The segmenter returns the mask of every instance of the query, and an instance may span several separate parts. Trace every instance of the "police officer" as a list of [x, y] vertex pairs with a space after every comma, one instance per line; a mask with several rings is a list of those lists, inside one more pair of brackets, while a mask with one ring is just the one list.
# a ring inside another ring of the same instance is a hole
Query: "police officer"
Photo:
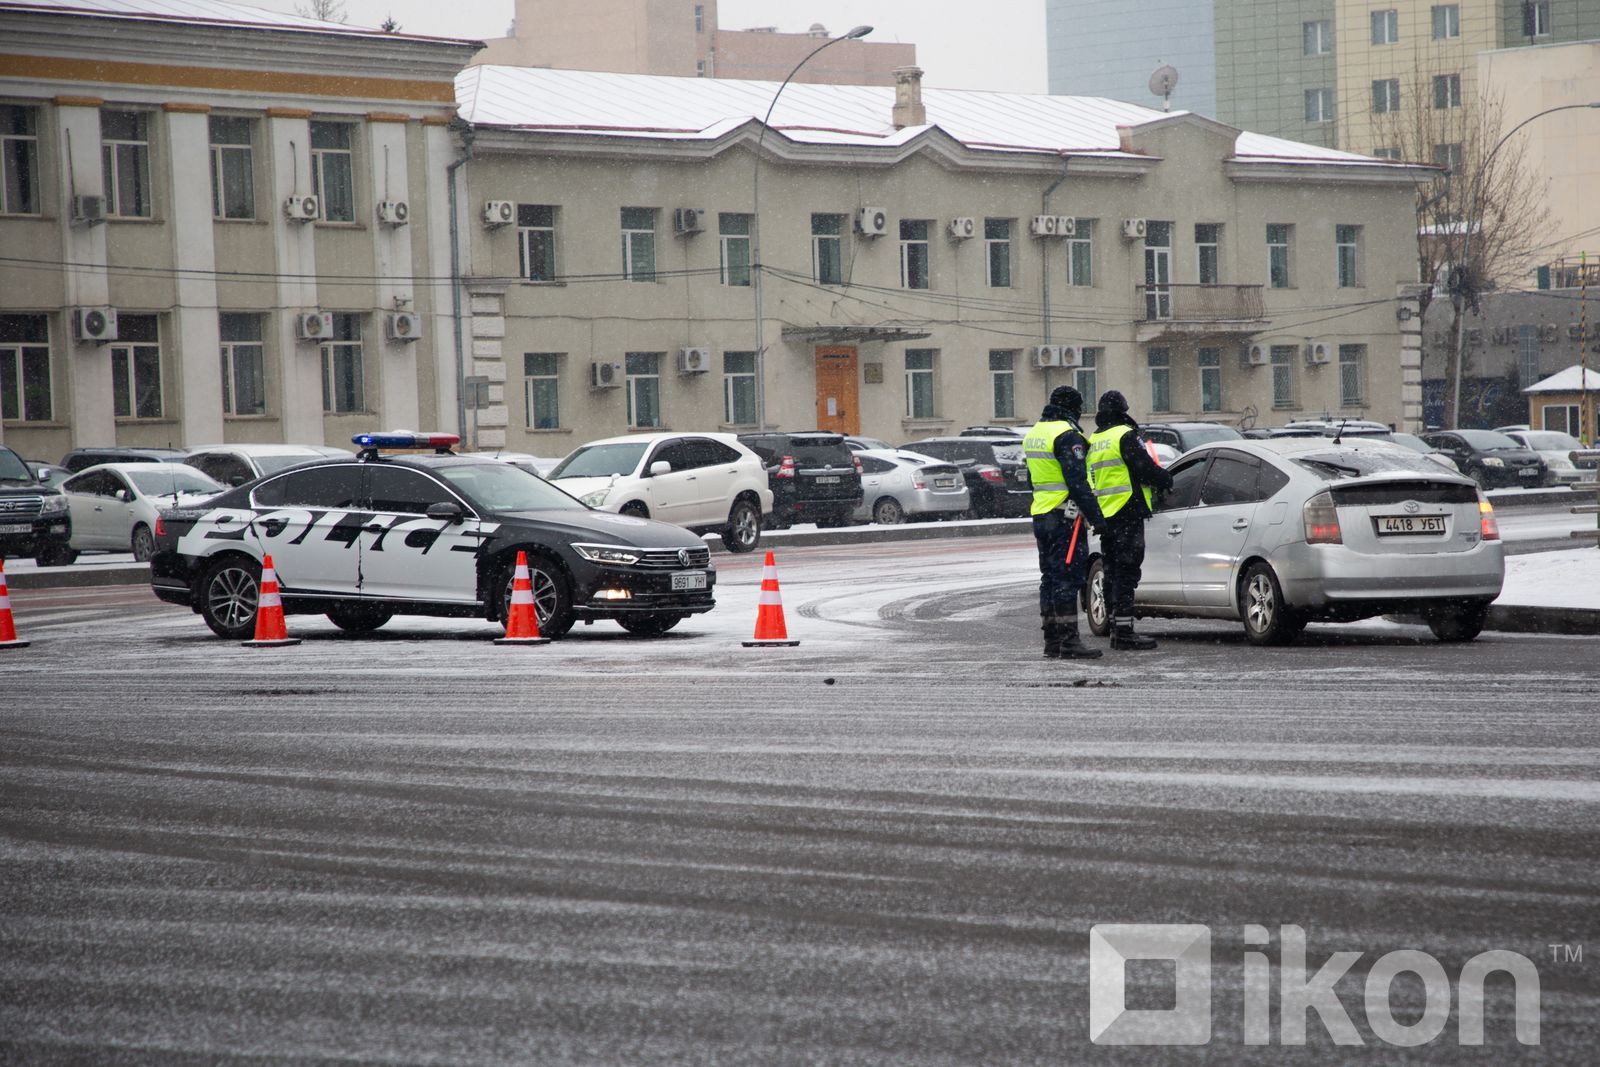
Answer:
[[1088, 555], [1086, 526], [1100, 529], [1103, 519], [1086, 474], [1087, 443], [1077, 421], [1081, 417], [1083, 398], [1074, 387], [1063, 385], [1053, 390], [1037, 424], [1025, 435], [1024, 450], [1033, 489], [1031, 515], [1039, 555], [1041, 616], [1046, 658], [1099, 658], [1101, 650], [1084, 645], [1079, 635], [1077, 600], [1086, 578]]
[[1138, 434], [1138, 426], [1130, 416], [1127, 400], [1118, 390], [1108, 390], [1100, 398], [1096, 415], [1096, 432], [1090, 437], [1087, 461], [1088, 475], [1105, 522], [1102, 550], [1105, 586], [1104, 597], [1112, 622], [1111, 648], [1123, 650], [1143, 650], [1156, 648], [1155, 640], [1134, 632], [1134, 600], [1145, 552], [1144, 525], [1152, 513], [1152, 489], [1170, 490], [1173, 478], [1153, 460]]

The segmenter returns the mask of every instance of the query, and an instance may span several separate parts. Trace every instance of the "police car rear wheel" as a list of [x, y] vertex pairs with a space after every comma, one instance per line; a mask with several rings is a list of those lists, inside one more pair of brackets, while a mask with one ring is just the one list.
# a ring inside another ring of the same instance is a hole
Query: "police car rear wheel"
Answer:
[[[569, 584], [564, 574], [552, 563], [540, 556], [530, 556], [528, 565], [531, 588], [540, 635], [544, 637], [561, 637], [570, 630], [575, 621]], [[515, 568], [514, 562], [505, 568], [502, 599], [502, 619], [509, 618]]]
[[240, 556], [228, 556], [211, 563], [203, 573], [199, 585], [201, 614], [208, 627], [219, 636], [232, 639], [244, 639], [253, 636], [259, 599], [260, 565], [254, 560]]
[[392, 619], [394, 611], [373, 605], [343, 605], [326, 613], [326, 617], [336, 626], [345, 632], [354, 633], [364, 633], [376, 630]]

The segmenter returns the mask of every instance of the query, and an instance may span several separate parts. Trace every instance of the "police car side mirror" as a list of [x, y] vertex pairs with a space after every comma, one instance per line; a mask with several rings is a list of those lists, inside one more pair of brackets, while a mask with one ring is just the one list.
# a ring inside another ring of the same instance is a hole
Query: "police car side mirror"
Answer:
[[431, 519], [444, 520], [454, 524], [460, 524], [464, 519], [464, 514], [460, 505], [454, 502], [446, 501], [435, 503], [429, 506], [426, 512], [426, 516]]
[[664, 475], [670, 473], [672, 468], [670, 462], [662, 460], [652, 462], [647, 473], [652, 476]]

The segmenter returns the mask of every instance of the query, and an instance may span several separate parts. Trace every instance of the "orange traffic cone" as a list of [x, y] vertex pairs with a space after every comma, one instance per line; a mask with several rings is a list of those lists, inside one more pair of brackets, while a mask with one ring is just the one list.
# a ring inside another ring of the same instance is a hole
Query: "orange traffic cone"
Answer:
[[9, 599], [7, 583], [4, 572], [3, 560], [0, 560], [0, 649], [28, 647], [32, 642], [18, 639]]
[[271, 554], [265, 556], [261, 576], [254, 638], [240, 643], [247, 647], [274, 647], [300, 644], [300, 639], [288, 637], [283, 608]]
[[798, 646], [800, 642], [788, 638], [780, 594], [774, 554], [768, 550], [765, 558], [757, 620], [753, 640], [741, 642], [744, 647], [763, 647]]
[[505, 636], [496, 640], [495, 644], [509, 644], [528, 645], [549, 643], [550, 639], [540, 636], [526, 553], [518, 551], [511, 600]]

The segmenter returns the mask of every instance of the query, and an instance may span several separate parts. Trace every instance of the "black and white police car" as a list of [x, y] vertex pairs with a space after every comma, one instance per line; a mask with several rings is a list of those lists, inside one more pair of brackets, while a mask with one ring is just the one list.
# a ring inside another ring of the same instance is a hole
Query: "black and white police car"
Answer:
[[[272, 556], [286, 614], [323, 614], [347, 632], [369, 632], [398, 614], [505, 619], [517, 552], [526, 551], [541, 634], [560, 637], [578, 620], [613, 619], [632, 634], [661, 634], [689, 615], [712, 610], [715, 575], [704, 540], [667, 523], [595, 511], [539, 477], [510, 464], [452, 454], [455, 434], [383, 433], [354, 436], [358, 455], [305, 464], [243, 484], [196, 507], [166, 510], [160, 515], [151, 567], [153, 592], [166, 602], [190, 605], [219, 636], [238, 638], [253, 634], [263, 557]], [[392, 449], [428, 451], [383, 454]]]

